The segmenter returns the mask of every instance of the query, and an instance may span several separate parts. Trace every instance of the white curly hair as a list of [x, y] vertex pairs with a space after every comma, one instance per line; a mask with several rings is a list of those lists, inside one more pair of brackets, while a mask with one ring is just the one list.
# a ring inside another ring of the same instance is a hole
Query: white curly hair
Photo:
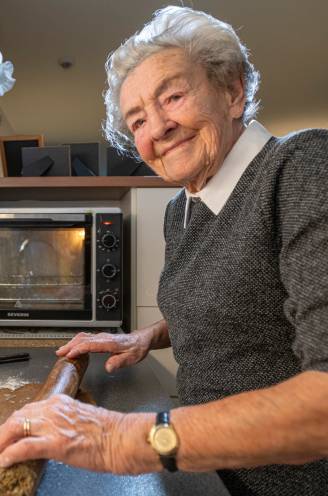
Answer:
[[243, 81], [246, 100], [242, 120], [246, 124], [255, 116], [260, 102], [255, 101], [255, 95], [259, 85], [260, 77], [258, 72], [249, 61], [247, 48], [242, 44], [234, 30], [230, 25], [202, 11], [196, 11], [188, 7], [168, 6], [155, 12], [151, 21], [143, 27], [141, 31], [136, 33], [124, 42], [119, 48], [109, 55], [105, 65], [108, 79], [108, 87], [104, 94], [107, 116], [103, 126], [106, 137], [114, 147], [139, 159], [133, 138], [124, 121], [119, 106], [120, 89], [129, 72], [149, 56], [166, 48], [182, 48], [192, 60], [203, 65], [210, 80], [219, 87], [229, 89], [234, 81], [241, 76]]

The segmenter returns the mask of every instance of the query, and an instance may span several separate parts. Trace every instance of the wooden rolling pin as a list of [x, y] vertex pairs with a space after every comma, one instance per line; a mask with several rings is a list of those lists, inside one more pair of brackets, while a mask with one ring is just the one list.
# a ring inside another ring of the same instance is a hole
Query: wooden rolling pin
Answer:
[[[80, 384], [88, 365], [89, 359], [89, 355], [83, 355], [75, 359], [71, 360], [64, 358], [58, 359], [43, 386], [36, 396], [33, 401], [42, 400], [46, 399], [54, 395], [62, 393], [72, 397], [76, 395]], [[17, 464], [7, 469], [0, 469], [0, 496], [33, 496], [37, 488], [46, 460], [36, 460]]]

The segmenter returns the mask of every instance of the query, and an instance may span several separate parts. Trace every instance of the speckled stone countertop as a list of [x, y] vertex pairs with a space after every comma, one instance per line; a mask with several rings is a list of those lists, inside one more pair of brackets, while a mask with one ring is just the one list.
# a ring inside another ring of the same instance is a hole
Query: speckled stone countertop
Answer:
[[[116, 476], [109, 473], [97, 473], [74, 468], [54, 461], [49, 461], [37, 492], [37, 496], [95, 496], [191, 496], [229, 496], [216, 473], [201, 473], [197, 474], [181, 472], [173, 473], [154, 473], [137, 476]], [[137, 365], [120, 370], [112, 374], [105, 373], [104, 365], [107, 355], [102, 354], [91, 354], [89, 366], [82, 383], [82, 387], [91, 393], [98, 405], [109, 409], [127, 412], [148, 411], [158, 412], [172, 407], [172, 403], [157, 379], [149, 363], [147, 358]], [[55, 350], [61, 344], [61, 340], [55, 340], [55, 348], [52, 340], [34, 340], [30, 343], [23, 339], [11, 340], [1, 340], [0, 346], [6, 347], [5, 353], [14, 353], [19, 346], [21, 352], [30, 352], [30, 361], [0, 365], [0, 375], [2, 383], [14, 377], [30, 382], [41, 382], [45, 380], [56, 360]]]

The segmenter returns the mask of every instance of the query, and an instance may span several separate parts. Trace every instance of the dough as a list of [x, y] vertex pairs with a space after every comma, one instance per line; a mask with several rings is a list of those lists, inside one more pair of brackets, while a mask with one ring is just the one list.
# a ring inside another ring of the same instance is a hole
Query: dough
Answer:
[[0, 469], [0, 494], [3, 496], [34, 496], [38, 483], [40, 477], [41, 478], [43, 466], [45, 462], [42, 460], [37, 460], [18, 464], [6, 469]]
[[[35, 492], [42, 474], [43, 467], [46, 460], [36, 460], [18, 464], [6, 469], [0, 469], [0, 496], [33, 496]], [[0, 413], [0, 424], [4, 423], [11, 413], [20, 408], [25, 404], [30, 402], [31, 403], [44, 384], [33, 384], [27, 384], [15, 390], [4, 388], [0, 390], [0, 402], [1, 406]], [[76, 398], [87, 403], [96, 404], [91, 395], [87, 392], [79, 389]]]
[[41, 388], [42, 384], [37, 384], [33, 383], [31, 384], [27, 384], [22, 386], [17, 389], [13, 390], [5, 388], [0, 389], [0, 402], [1, 406], [0, 415], [0, 425], [9, 417], [12, 412], [21, 408], [25, 404], [33, 401], [33, 399]]

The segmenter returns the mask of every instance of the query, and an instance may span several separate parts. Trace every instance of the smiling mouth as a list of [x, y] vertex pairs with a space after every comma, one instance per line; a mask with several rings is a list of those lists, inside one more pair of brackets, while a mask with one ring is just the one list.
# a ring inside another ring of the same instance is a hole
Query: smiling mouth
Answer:
[[188, 142], [195, 138], [196, 135], [194, 135], [177, 143], [173, 145], [166, 150], [165, 151], [162, 155], [163, 157], [167, 155], [167, 154], [183, 145]]

